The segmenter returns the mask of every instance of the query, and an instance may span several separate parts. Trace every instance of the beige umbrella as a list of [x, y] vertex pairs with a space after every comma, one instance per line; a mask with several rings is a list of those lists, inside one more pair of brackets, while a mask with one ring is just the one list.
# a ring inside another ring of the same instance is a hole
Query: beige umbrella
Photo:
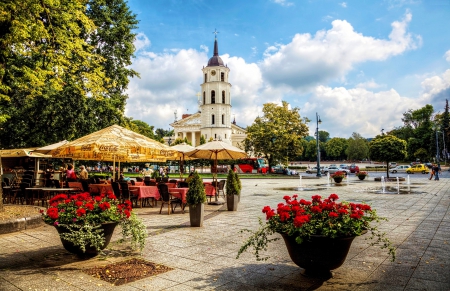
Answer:
[[215, 204], [220, 204], [218, 203], [217, 180], [217, 160], [224, 160], [231, 159], [233, 160], [242, 158], [247, 157], [246, 152], [236, 147], [222, 141], [214, 141], [203, 144], [197, 147], [192, 151], [186, 153], [187, 156], [202, 159], [214, 159], [214, 165], [215, 173], [213, 173], [213, 181], [215, 180], [216, 189]]
[[68, 141], [66, 140], [65, 140], [52, 144], [42, 147], [35, 149], [34, 152], [37, 152], [45, 154], [49, 153], [53, 150], [68, 143]]
[[180, 164], [180, 180], [182, 177], [182, 175], [184, 172], [183, 164], [186, 159], [193, 159], [195, 158], [185, 157], [185, 155], [186, 153], [191, 151], [195, 149], [196, 148], [185, 143], [183, 143], [171, 147], [172, 150], [174, 150], [178, 151], [180, 158], [179, 160]]
[[176, 159], [178, 155], [177, 151], [171, 150], [168, 146], [137, 133], [117, 125], [113, 125], [106, 128], [65, 144], [51, 151], [52, 156], [56, 158], [71, 158], [75, 160], [87, 160], [110, 161], [114, 162], [113, 171], [113, 177], [115, 177], [115, 162], [143, 162], [147, 161], [164, 162], [168, 159]]

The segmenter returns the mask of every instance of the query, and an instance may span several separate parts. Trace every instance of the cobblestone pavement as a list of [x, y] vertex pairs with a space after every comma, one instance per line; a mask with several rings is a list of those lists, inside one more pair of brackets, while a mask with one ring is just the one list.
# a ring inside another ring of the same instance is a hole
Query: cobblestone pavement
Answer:
[[[319, 179], [303, 177], [300, 184], [300, 178], [282, 179], [242, 179], [243, 189], [238, 212], [227, 212], [225, 206], [206, 205], [204, 226], [200, 228], [189, 228], [189, 214], [178, 212], [170, 215], [155, 208], [141, 208], [136, 210], [147, 226], [149, 235], [142, 258], [174, 268], [174, 270], [120, 286], [114, 286], [85, 274], [81, 270], [95, 266], [100, 266], [139, 255], [113, 243], [106, 250], [106, 255], [83, 261], [64, 250], [53, 227], [46, 226], [11, 234], [0, 235], [0, 290], [186, 290], [390, 290], [450, 290], [450, 212], [450, 187], [449, 171], [444, 171], [440, 181], [429, 181], [427, 175], [411, 175], [409, 187], [406, 182], [400, 182], [400, 194], [397, 194], [397, 182], [386, 182], [385, 194], [381, 194], [381, 183], [373, 180], [375, 174], [370, 176], [368, 180], [360, 181], [353, 175], [342, 186], [328, 185], [326, 177]], [[266, 262], [257, 262], [249, 251], [238, 259], [234, 259], [246, 235], [238, 232], [244, 228], [257, 228], [259, 217], [263, 217], [261, 210], [264, 205], [276, 206], [284, 195], [298, 194], [302, 199], [317, 194], [327, 196], [332, 193], [337, 193], [341, 200], [369, 202], [381, 216], [389, 217], [389, 221], [381, 223], [380, 228], [386, 231], [397, 248], [397, 260], [391, 263], [387, 253], [375, 246], [368, 246], [363, 236], [355, 239], [344, 265], [333, 271], [333, 278], [324, 281], [305, 277], [301, 273], [302, 269], [291, 262], [283, 242], [279, 241], [271, 244], [267, 253], [272, 257]]]

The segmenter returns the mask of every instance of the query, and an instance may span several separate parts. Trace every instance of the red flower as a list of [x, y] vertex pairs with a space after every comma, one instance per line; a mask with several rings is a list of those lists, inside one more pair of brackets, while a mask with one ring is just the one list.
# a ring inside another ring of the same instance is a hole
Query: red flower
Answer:
[[125, 210], [124, 212], [127, 217], [128, 218], [129, 218], [131, 214], [129, 210]]
[[280, 216], [280, 221], [284, 222], [285, 221], [289, 219], [290, 218], [290, 214], [287, 212], [283, 212], [279, 214]]
[[272, 218], [274, 215], [275, 217], [275, 212], [273, 210], [269, 210], [266, 214], [266, 219], [268, 220]]
[[289, 203], [291, 198], [291, 197], [287, 195], [282, 198], [287, 202], [285, 203]]
[[47, 211], [47, 215], [52, 219], [57, 219], [58, 217], [58, 209], [54, 207], [50, 208]]
[[321, 200], [321, 196], [319, 195], [316, 195], [312, 196], [313, 203], [314, 202], [320, 202]]
[[335, 212], [330, 212], [329, 215], [329, 217], [333, 217], [334, 218], [340, 216]]
[[301, 216], [296, 216], [294, 219], [293, 223], [295, 227], [300, 227], [304, 224], [308, 222], [309, 222], [309, 216], [307, 215], [299, 215]]
[[321, 213], [322, 211], [322, 209], [318, 206], [313, 206], [312, 208], [311, 206], [311, 211], [314, 213]]
[[112, 193], [108, 193], [108, 199], [114, 200], [115, 198], [116, 200], [116, 196]]
[[98, 196], [97, 196], [94, 198], [96, 202], [100, 202], [102, 199], [102, 197]]
[[91, 211], [94, 209], [94, 205], [90, 202], [85, 204], [85, 208]]
[[264, 213], [266, 213], [271, 210], [271, 207], [269, 206], [265, 206], [262, 211]]
[[77, 208], [76, 215], [80, 217], [86, 214], [86, 210], [83, 208], [79, 208], [78, 210]]
[[343, 214], [348, 214], [348, 213], [347, 209], [343, 208], [339, 208], [338, 211], [338, 213]]
[[104, 211], [110, 208], [110, 204], [108, 202], [104, 202], [100, 204], [99, 207]]
[[83, 202], [81, 201], [76, 201], [75, 204], [77, 207], [81, 207], [83, 204]]
[[351, 215], [350, 213], [350, 218], [356, 219], [360, 219], [361, 217], [356, 213], [352, 213]]
[[336, 194], [331, 194], [329, 197], [329, 199], [335, 201], [339, 199], [338, 195]]

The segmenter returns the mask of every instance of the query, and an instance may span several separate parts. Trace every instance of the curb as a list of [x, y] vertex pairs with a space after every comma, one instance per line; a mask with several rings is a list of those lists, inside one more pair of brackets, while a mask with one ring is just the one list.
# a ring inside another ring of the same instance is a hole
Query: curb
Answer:
[[[22, 231], [23, 230], [35, 228], [42, 226], [44, 223], [42, 219], [42, 215], [38, 212], [37, 214], [25, 217], [18, 218], [0, 222], [0, 234], [4, 234]], [[39, 210], [45, 208], [34, 206], [22, 206], [20, 207], [25, 207], [37, 209]]]

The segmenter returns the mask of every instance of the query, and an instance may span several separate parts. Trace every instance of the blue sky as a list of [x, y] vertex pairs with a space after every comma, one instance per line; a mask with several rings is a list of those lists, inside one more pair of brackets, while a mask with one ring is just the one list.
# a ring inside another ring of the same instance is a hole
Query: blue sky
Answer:
[[186, 0], [129, 0], [128, 4], [140, 22], [135, 43], [137, 49], [132, 67], [140, 73], [141, 77], [132, 79], [128, 91], [129, 97], [125, 115], [168, 130], [176, 112], [179, 119], [182, 114], [197, 112], [197, 97], [202, 79], [201, 69], [212, 55], [215, 28], [218, 32], [219, 54], [230, 69], [232, 112], [238, 124], [246, 128], [260, 114], [263, 103], [287, 101], [294, 107], [299, 107], [301, 116], [311, 118], [310, 134], [314, 133], [316, 111], [323, 121], [319, 129], [328, 131], [331, 137], [349, 137], [355, 131], [367, 138], [401, 125], [402, 112], [432, 104], [436, 112], [444, 110], [445, 98], [450, 99], [450, 0], [319, 1], [269, 0], [236, 1]]

